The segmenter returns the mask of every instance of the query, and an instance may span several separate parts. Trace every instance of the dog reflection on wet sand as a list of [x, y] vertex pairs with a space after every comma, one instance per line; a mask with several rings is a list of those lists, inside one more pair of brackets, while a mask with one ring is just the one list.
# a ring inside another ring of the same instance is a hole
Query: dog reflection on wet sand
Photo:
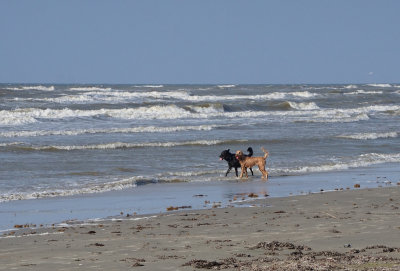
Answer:
[[247, 170], [247, 168], [251, 168], [257, 165], [262, 174], [262, 178], [266, 178], [267, 181], [268, 177], [268, 173], [265, 168], [266, 163], [266, 159], [268, 156], [269, 152], [262, 147], [262, 151], [265, 153], [263, 157], [249, 157], [245, 156], [241, 150], [236, 151], [236, 158], [238, 159], [241, 166], [241, 171], [240, 178], [242, 178], [244, 173], [246, 174], [246, 177], [248, 177]]

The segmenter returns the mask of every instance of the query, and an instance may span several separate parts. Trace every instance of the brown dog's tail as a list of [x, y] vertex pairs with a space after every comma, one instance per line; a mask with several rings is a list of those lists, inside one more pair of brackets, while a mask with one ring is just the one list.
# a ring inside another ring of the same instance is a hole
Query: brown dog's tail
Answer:
[[262, 151], [266, 154], [264, 154], [264, 159], [266, 159], [268, 157], [269, 153], [268, 151], [263, 148], [265, 147], [261, 147]]

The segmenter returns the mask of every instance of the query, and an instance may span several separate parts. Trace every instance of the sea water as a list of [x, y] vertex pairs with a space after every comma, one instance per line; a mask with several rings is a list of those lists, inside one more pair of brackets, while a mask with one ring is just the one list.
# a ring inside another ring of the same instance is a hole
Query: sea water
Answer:
[[[40, 200], [53, 199], [52, 204], [74, 197], [86, 199], [100, 196], [106, 203], [110, 192], [119, 192], [127, 197], [142, 198], [156, 191], [161, 195], [166, 190], [171, 199], [184, 191], [193, 197], [201, 187], [226, 187], [240, 191], [244, 184], [234, 175], [234, 169], [226, 178], [227, 163], [219, 161], [219, 154], [227, 148], [232, 152], [252, 147], [256, 156], [262, 156], [261, 146], [268, 150], [267, 167], [271, 177], [268, 182], [261, 182], [261, 173], [254, 167], [254, 175], [245, 182], [246, 187], [256, 186], [269, 191], [270, 196], [286, 196], [290, 193], [314, 192], [341, 186], [352, 186], [351, 182], [335, 184], [333, 178], [311, 184], [307, 181], [322, 173], [344, 173], [356, 170], [360, 172], [388, 164], [392, 170], [390, 183], [395, 184], [400, 181], [396, 176], [400, 158], [400, 84], [308, 85], [74, 85], [0, 84], [0, 216], [18, 205], [31, 205]], [[147, 212], [163, 210], [168, 201], [158, 200], [158, 207], [153, 210], [146, 201], [135, 201], [133, 209]], [[298, 180], [287, 183], [288, 177], [302, 176]], [[374, 184], [379, 183], [376, 177], [365, 181]], [[89, 219], [94, 208], [88, 208]], [[296, 189], [289, 188], [295, 182]], [[13, 210], [17, 216], [20, 209]], [[273, 186], [281, 186], [275, 191]]]

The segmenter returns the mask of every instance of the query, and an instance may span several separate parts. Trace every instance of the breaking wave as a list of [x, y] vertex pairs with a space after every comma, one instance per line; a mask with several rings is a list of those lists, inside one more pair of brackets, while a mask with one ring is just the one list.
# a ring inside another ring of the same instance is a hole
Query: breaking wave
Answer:
[[112, 182], [91, 184], [87, 184], [86, 186], [78, 188], [51, 189], [43, 191], [6, 193], [6, 194], [0, 195], [0, 202], [3, 202], [15, 200], [21, 200], [43, 198], [69, 196], [77, 195], [81, 194], [98, 193], [116, 190], [120, 190], [135, 187], [138, 180], [144, 177], [132, 177], [129, 178]]
[[89, 86], [91, 87], [87, 86], [89, 87], [70, 87], [69, 90], [74, 91], [110, 91], [113, 89], [109, 87], [105, 88], [103, 87]]
[[390, 84], [385, 83], [381, 84], [366, 84], [369, 86], [374, 87], [389, 88], [393, 86]]
[[31, 85], [33, 86], [29, 86], [11, 87], [6, 87], [5, 89], [18, 91], [23, 90], [31, 90], [48, 91], [54, 91], [55, 89], [55, 87], [53, 86], [35, 85]]
[[84, 110], [75, 110], [67, 108], [61, 109], [46, 109], [30, 108], [0, 111], [0, 125], [21, 125], [35, 122], [39, 120], [53, 119], [83, 118], [81, 117], [107, 117], [121, 119], [179, 119], [192, 118], [196, 119], [219, 118], [249, 118], [270, 116], [271, 117], [280, 117], [284, 116], [294, 118], [292, 121], [319, 122], [351, 122], [365, 120], [369, 119], [369, 114], [380, 113], [388, 113], [400, 111], [400, 106], [396, 105], [379, 106], [381, 105], [344, 109], [321, 109], [314, 103], [301, 103], [289, 102], [290, 107], [298, 110], [292, 111], [253, 111], [249, 110], [245, 111], [226, 112], [221, 104], [209, 104], [181, 107], [174, 105], [163, 105], [149, 106], [134, 108], [110, 109]]
[[300, 103], [292, 102], [288, 102], [291, 108], [299, 110], [314, 110], [321, 109], [313, 102], [304, 102]]
[[252, 100], [263, 101], [285, 99], [306, 99], [313, 98], [319, 95], [308, 91], [286, 92], [274, 92], [265, 94], [251, 95], [245, 95], [241, 94], [233, 95], [195, 95], [183, 90], [169, 91], [145, 91], [141, 92], [119, 91], [113, 90], [110, 88], [88, 87], [74, 87], [69, 90], [75, 90], [88, 91], [80, 94], [65, 95], [57, 97], [32, 99], [39, 102], [48, 102], [64, 104], [77, 104], [100, 103], [106, 102], [114, 104], [128, 101], [133, 102], [151, 101], [168, 100], [168, 101], [172, 99], [180, 101], [199, 102], [216, 102], [241, 100]]
[[343, 94], [347, 95], [351, 95], [366, 94], [383, 94], [383, 91], [367, 91], [360, 89], [353, 92], [345, 93]]
[[398, 133], [396, 132], [389, 132], [385, 133], [361, 133], [345, 135], [340, 135], [336, 137], [341, 138], [360, 140], [372, 140], [382, 138], [394, 138], [398, 137]]

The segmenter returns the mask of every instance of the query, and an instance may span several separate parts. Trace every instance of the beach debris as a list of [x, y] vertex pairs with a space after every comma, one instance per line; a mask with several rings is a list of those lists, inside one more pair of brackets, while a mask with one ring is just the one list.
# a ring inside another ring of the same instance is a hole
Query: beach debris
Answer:
[[247, 195], [249, 196], [247, 197], [254, 198], [258, 197], [258, 195], [254, 193], [251, 193]]
[[132, 263], [131, 267], [140, 267], [145, 265], [143, 263], [147, 262], [146, 261], [145, 259], [137, 258], [130, 257], [130, 258], [121, 259], [120, 261], [122, 261]]
[[168, 211], [172, 211], [182, 209], [190, 209], [193, 207], [191, 206], [181, 206], [173, 207], [175, 206], [170, 206], [165, 209]]
[[287, 213], [285, 211], [281, 210], [273, 212], [276, 214], [278, 214]]
[[200, 260], [195, 259], [190, 261], [189, 262], [184, 264], [183, 266], [190, 266], [196, 268], [214, 269], [219, 267], [224, 264], [221, 262], [214, 261]]
[[220, 202], [214, 202], [212, 206], [212, 208], [220, 208], [222, 205], [222, 203]]
[[16, 224], [15, 223], [14, 228], [20, 228], [18, 229], [23, 228], [35, 228], [36, 226], [36, 224]]
[[96, 246], [101, 247], [105, 246], [105, 245], [101, 243], [97, 243], [97, 242], [93, 244], [90, 245], [92, 246]]
[[360, 184], [356, 184], [355, 183], [354, 188], [360, 188]]
[[299, 250], [299, 251], [304, 250], [312, 250], [309, 247], [301, 245], [296, 245], [292, 243], [286, 242], [273, 241], [271, 242], [260, 242], [255, 246], [250, 249], [258, 249], [263, 248], [263, 249], [275, 251], [275, 250], [280, 251], [284, 249], [288, 249]]
[[192, 197], [207, 197], [207, 195], [201, 194], [197, 194]]

